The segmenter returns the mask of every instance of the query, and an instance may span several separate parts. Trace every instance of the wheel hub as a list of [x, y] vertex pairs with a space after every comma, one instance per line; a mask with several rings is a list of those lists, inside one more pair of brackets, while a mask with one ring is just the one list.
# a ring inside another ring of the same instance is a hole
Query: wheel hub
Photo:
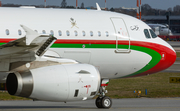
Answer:
[[104, 101], [104, 105], [107, 107], [109, 107], [110, 103], [110, 101], [111, 100], [107, 99]]

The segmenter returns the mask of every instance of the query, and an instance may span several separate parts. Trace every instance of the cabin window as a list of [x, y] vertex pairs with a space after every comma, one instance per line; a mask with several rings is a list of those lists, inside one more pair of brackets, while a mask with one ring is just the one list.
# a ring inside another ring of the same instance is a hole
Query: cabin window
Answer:
[[38, 33], [37, 29], [36, 31], [35, 29], [34, 31]]
[[22, 34], [21, 30], [18, 30], [18, 35], [22, 35]]
[[66, 35], [69, 36], [70, 36], [70, 32], [68, 31], [66, 31]]
[[147, 39], [148, 37], [148, 39], [151, 38], [148, 30], [149, 29], [144, 29], [144, 33]]
[[59, 30], [58, 32], [59, 36], [62, 36], [62, 31]]
[[93, 32], [91, 30], [90, 32], [90, 36], [92, 37], [93, 36]]
[[74, 31], [75, 36], [78, 36], [78, 32], [76, 31]]
[[101, 36], [101, 32], [99, 30], [98, 32], [98, 36], [100, 37]]
[[151, 34], [152, 38], [156, 38], [157, 36], [154, 32], [153, 30], [149, 29], [149, 30]]
[[51, 35], [54, 35], [54, 31], [52, 29], [50, 32]]
[[82, 31], [82, 35], [85, 36], [86, 35], [85, 31]]
[[5, 33], [6, 31], [6, 35], [9, 35], [10, 33], [8, 29], [6, 29]]
[[41, 32], [44, 34], [46, 34], [46, 31], [44, 30]]
[[106, 37], [110, 36], [109, 35], [108, 31], [105, 32]]

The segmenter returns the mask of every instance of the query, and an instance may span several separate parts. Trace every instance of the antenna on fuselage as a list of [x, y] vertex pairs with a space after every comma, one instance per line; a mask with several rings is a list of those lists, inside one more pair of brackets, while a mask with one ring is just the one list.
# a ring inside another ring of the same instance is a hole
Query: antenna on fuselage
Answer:
[[101, 11], [101, 9], [98, 3], [96, 3], [97, 10], [100, 11]]

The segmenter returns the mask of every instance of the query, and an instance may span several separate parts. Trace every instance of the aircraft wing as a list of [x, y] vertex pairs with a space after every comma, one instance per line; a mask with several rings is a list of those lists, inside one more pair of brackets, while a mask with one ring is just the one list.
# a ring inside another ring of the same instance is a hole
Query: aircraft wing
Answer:
[[41, 35], [27, 27], [23, 25], [20, 26], [25, 30], [26, 34], [25, 37], [23, 37], [13, 41], [11, 41], [5, 44], [0, 46], [0, 63], [1, 61], [0, 67], [0, 71], [9, 71], [10, 63], [17, 61], [18, 61], [24, 57], [29, 58], [29, 61], [31, 61], [31, 57], [32, 58], [36, 56], [42, 56], [50, 47], [56, 40], [56, 38], [51, 35], [43, 34]]
[[42, 56], [48, 49], [56, 40], [56, 38], [51, 35], [44, 34], [42, 35], [39, 34], [35, 31], [34, 31], [23, 25], [20, 26], [25, 30], [26, 34], [26, 36], [13, 41], [11, 41], [7, 43], [0, 46], [0, 59], [16, 57], [20, 55], [27, 54], [31, 52], [37, 53], [35, 54], [38, 56]]

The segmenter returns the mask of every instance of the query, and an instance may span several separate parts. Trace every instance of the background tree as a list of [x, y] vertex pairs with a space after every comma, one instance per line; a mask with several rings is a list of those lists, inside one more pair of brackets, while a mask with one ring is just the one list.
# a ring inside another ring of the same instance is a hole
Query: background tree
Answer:
[[115, 11], [113, 7], [109, 10], [111, 11]]
[[83, 1], [81, 4], [81, 7], [79, 8], [84, 9], [85, 8], [84, 5]]
[[168, 8], [167, 11], [172, 12], [172, 8]]
[[[143, 4], [142, 7], [142, 16], [156, 15], [161, 16], [166, 16], [168, 11], [169, 13], [170, 11], [170, 15], [173, 16], [180, 16], [180, 5], [177, 5], [173, 7], [167, 8], [166, 10], [164, 9], [157, 9], [153, 8], [149, 5], [147, 4]], [[136, 11], [137, 13], [136, 9], [123, 9], [122, 7], [116, 8], [112, 7], [110, 10], [110, 11], [119, 12], [117, 13], [122, 13], [133, 16], [135, 17], [136, 15]], [[73, 6], [68, 6], [66, 0], [62, 0], [61, 5], [48, 5], [47, 8], [76, 8]], [[2, 4], [2, 7], [18, 7], [23, 5], [17, 4]], [[35, 7], [39, 8], [43, 8], [45, 6], [43, 5], [35, 5]], [[85, 8], [84, 5], [84, 3], [82, 2], [80, 7], [77, 8]], [[91, 6], [88, 8], [95, 9], [95, 10], [97, 9]]]
[[173, 9], [174, 15], [176, 15], [180, 14], [180, 5], [176, 5]]
[[66, 0], [63, 0], [61, 3], [61, 8], [66, 8], [67, 4]]

